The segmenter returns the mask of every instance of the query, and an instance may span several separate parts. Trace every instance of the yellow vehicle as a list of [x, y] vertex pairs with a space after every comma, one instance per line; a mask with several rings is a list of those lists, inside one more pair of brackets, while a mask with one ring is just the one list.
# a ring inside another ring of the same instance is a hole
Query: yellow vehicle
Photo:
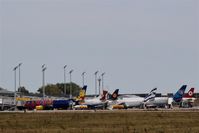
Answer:
[[36, 110], [43, 110], [45, 108], [41, 105], [37, 106], [36, 105]]
[[30, 101], [31, 99], [32, 98], [26, 97], [16, 97], [16, 101]]
[[114, 105], [113, 104], [112, 109], [125, 109], [125, 106], [123, 105]]

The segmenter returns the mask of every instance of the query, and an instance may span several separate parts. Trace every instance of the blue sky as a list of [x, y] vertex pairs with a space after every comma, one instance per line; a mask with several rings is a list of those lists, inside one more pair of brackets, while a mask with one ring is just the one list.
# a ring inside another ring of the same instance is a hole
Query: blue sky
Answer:
[[[119, 88], [121, 93], [142, 93], [147, 92], [152, 88], [157, 87], [160, 93], [174, 92], [183, 84], [188, 84], [188, 87], [195, 87], [197, 92], [199, 87], [199, 2], [196, 0], [150, 0], [152, 1], [144, 0], [83, 0], [72, 1], [60, 0], [1, 0], [0, 7], [0, 25], [0, 86], [12, 90], [14, 89], [13, 69], [18, 63], [22, 62], [21, 71], [21, 84], [31, 91], [35, 92], [41, 85], [41, 65], [45, 63], [47, 67], [46, 76], [46, 83], [52, 83], [63, 82], [63, 66], [67, 63], [67, 72], [74, 68], [72, 77], [73, 81], [82, 86], [81, 72], [86, 71], [86, 83], [88, 86], [88, 94], [94, 93], [94, 73], [97, 69], [101, 73], [106, 72], [104, 79], [105, 87], [110, 91]], [[67, 80], [69, 80], [69, 75], [67, 75]]]

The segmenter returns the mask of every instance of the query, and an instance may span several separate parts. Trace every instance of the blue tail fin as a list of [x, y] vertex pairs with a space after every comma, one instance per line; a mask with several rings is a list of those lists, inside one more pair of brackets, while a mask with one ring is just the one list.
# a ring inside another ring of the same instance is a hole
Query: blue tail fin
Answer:
[[109, 99], [114, 100], [116, 100], [118, 96], [119, 90], [120, 89], [116, 89], [113, 93], [112, 95], [109, 95]]
[[86, 94], [87, 85], [84, 85], [82, 89], [83, 90], [84, 90]]
[[186, 88], [187, 86], [188, 85], [183, 85], [175, 94], [173, 97], [173, 100], [176, 102], [181, 102], [182, 99]]
[[151, 101], [153, 101], [155, 99], [156, 93], [157, 88], [155, 88], [151, 90], [149, 94], [145, 97], [144, 102]]

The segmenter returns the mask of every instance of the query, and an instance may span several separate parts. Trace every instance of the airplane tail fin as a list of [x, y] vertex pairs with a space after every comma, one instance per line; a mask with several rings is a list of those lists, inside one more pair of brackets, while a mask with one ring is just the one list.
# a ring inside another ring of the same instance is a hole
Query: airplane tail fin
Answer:
[[77, 98], [77, 100], [84, 100], [86, 94], [87, 86], [85, 85], [86, 86], [82, 86], [84, 87], [80, 90], [79, 95]]
[[118, 96], [119, 90], [120, 89], [116, 89], [113, 93], [112, 95], [109, 95], [109, 99], [114, 100], [116, 100]]
[[192, 98], [194, 93], [194, 88], [192, 88], [188, 91], [189, 92], [185, 94], [184, 97], [185, 98]]
[[103, 93], [101, 98], [99, 99], [102, 100], [106, 100], [107, 99], [107, 95], [108, 91], [104, 90], [103, 89]]
[[149, 94], [145, 97], [144, 102], [151, 101], [153, 101], [155, 99], [156, 93], [157, 88], [155, 88], [151, 90]]
[[176, 102], [180, 102], [182, 100], [185, 90], [187, 86], [188, 85], [183, 85], [175, 94], [173, 97], [173, 100]]

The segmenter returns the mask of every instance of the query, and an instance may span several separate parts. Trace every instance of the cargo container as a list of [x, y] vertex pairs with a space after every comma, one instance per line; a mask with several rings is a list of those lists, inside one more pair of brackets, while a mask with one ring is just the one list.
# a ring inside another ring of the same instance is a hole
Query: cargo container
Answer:
[[67, 109], [71, 107], [72, 109], [73, 104], [73, 100], [53, 100], [53, 108], [56, 109]]

